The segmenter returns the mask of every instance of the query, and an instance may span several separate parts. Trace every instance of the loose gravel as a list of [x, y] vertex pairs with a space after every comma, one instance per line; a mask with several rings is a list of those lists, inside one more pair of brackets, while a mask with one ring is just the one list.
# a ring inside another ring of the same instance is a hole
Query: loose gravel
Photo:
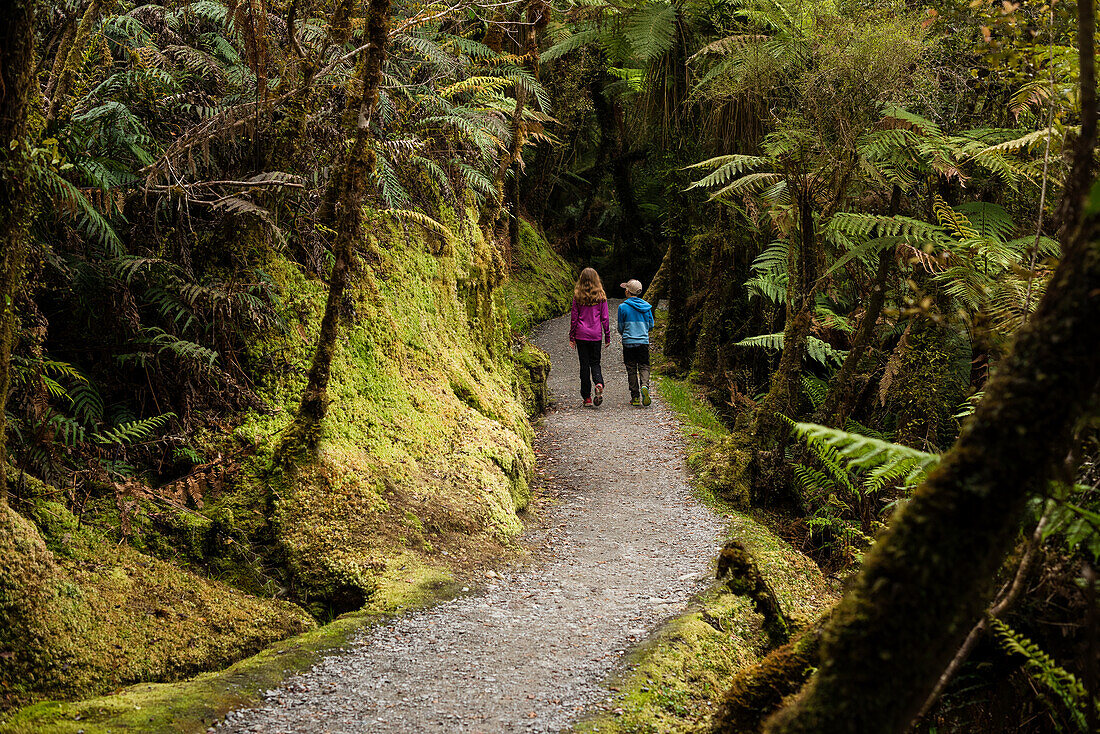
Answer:
[[577, 358], [567, 343], [568, 318], [547, 321], [537, 329], [533, 340], [552, 357], [550, 389], [557, 405], [543, 419], [536, 446], [548, 497], [537, 526], [523, 537], [532, 558], [499, 571], [482, 590], [364, 631], [344, 650], [266, 694], [262, 707], [228, 714], [218, 732], [555, 732], [568, 728], [586, 709], [607, 704], [611, 693], [601, 684], [627, 650], [646, 639], [666, 619], [681, 612], [704, 585], [718, 544], [721, 522], [691, 496], [676, 419], [656, 395], [651, 408], [631, 408], [618, 336], [604, 353], [605, 401], [598, 410], [580, 406]]

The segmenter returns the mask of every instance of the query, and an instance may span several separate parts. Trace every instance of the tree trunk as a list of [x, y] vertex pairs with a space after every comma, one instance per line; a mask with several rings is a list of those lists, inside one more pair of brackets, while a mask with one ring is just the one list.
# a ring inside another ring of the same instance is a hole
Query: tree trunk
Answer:
[[[880, 254], [871, 294], [864, 314], [843, 364], [832, 380], [824, 401], [814, 417], [814, 422], [834, 427], [842, 427], [854, 408], [857, 396], [855, 380], [860, 364], [870, 348], [876, 324], [885, 302], [886, 284], [894, 257], [890, 248], [885, 248]], [[892, 192], [889, 215], [896, 216], [900, 205], [901, 189], [895, 185]]]
[[799, 242], [797, 256], [794, 260], [796, 270], [791, 275], [791, 295], [788, 302], [783, 347], [778, 367], [772, 376], [769, 391], [756, 410], [754, 434], [757, 446], [763, 448], [782, 441], [787, 432], [778, 415], [793, 417], [797, 411], [800, 388], [801, 367], [805, 353], [806, 343], [813, 321], [814, 296], [817, 277], [817, 247], [812, 205], [812, 194], [799, 185], [798, 207], [799, 213]]
[[763, 721], [781, 705], [783, 698], [796, 692], [803, 685], [812, 669], [818, 664], [822, 631], [828, 618], [827, 614], [794, 636], [790, 642], [773, 650], [755, 665], [739, 673], [723, 697], [722, 702], [711, 723], [711, 733], [716, 734], [754, 734], [759, 731]]
[[6, 404], [11, 382], [11, 357], [16, 325], [15, 301], [22, 284], [24, 265], [29, 247], [27, 230], [29, 217], [28, 122], [34, 73], [35, 46], [34, 23], [36, 4], [33, 0], [0, 0], [0, 16], [5, 20], [0, 25], [0, 144], [0, 214], [0, 506], [7, 503], [6, 447]]
[[693, 347], [689, 335], [689, 323], [691, 316], [687, 305], [691, 294], [691, 258], [687, 238], [691, 228], [691, 201], [685, 192], [686, 184], [681, 161], [675, 161], [666, 192], [668, 207], [665, 229], [668, 236], [668, 266], [664, 278], [668, 302], [668, 317], [664, 348], [665, 356], [672, 360], [679, 369], [687, 370]]
[[1013, 350], [990, 381], [985, 396], [956, 443], [875, 546], [824, 633], [821, 666], [797, 699], [770, 721], [765, 730], [773, 734], [904, 731], [987, 604], [991, 580], [1015, 542], [1028, 497], [1043, 493], [1070, 445], [1072, 428], [1098, 387], [1100, 367], [1095, 345], [1100, 342], [1100, 212], [1087, 203], [1096, 137], [1095, 63], [1093, 47], [1095, 9], [1092, 3], [1078, 3], [1082, 123], [1072, 176], [1066, 188], [1062, 260], [1031, 322], [1021, 329]]
[[645, 291], [645, 298], [655, 305], [663, 297], [667, 295], [667, 291], [669, 275], [670, 249], [666, 249], [665, 253], [658, 269]]
[[47, 126], [60, 117], [66, 117], [72, 109], [71, 103], [68, 99], [73, 81], [84, 58], [85, 47], [95, 24], [102, 12], [113, 5], [113, 0], [92, 0], [81, 20], [72, 41], [65, 50], [64, 62], [59, 68], [55, 66], [55, 73], [51, 75], [48, 88], [49, 98], [46, 119]]
[[[515, 103], [510, 124], [510, 143], [508, 151], [501, 157], [494, 180], [494, 199], [487, 204], [482, 213], [481, 226], [487, 238], [495, 234], [504, 206], [506, 195], [506, 176], [511, 169], [514, 176], [518, 176], [522, 168], [520, 161], [522, 150], [526, 140], [526, 128], [522, 121], [527, 98], [527, 91], [518, 85], [515, 88]], [[527, 21], [523, 25], [523, 65], [537, 80], [538, 76], [538, 52], [536, 31], [548, 22], [547, 9], [541, 3], [529, 0], [523, 11]], [[511, 268], [511, 247], [509, 242], [504, 251], [506, 268]], [[512, 210], [512, 217], [518, 217], [518, 211]]]
[[315, 353], [297, 416], [295, 432], [309, 446], [315, 445], [316, 430], [327, 413], [329, 400], [327, 392], [339, 328], [340, 310], [355, 260], [355, 246], [361, 235], [363, 205], [376, 163], [374, 152], [369, 145], [371, 117], [377, 106], [388, 35], [390, 0], [371, 0], [367, 27], [369, 46], [361, 73], [363, 95], [359, 101], [356, 135], [352, 148], [347, 155], [339, 183], [334, 215], [336, 238], [333, 248], [335, 258], [330, 279], [329, 290]]

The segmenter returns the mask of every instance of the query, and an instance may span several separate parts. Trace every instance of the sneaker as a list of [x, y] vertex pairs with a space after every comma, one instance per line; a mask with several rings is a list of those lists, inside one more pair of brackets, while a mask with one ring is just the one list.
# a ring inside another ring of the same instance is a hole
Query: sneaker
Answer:
[[593, 405], [593, 400], [590, 398], [585, 398], [583, 402], [584, 407], [592, 407]]
[[630, 405], [633, 406], [637, 407], [641, 407], [642, 403], [640, 399], [636, 397], [633, 397], [630, 402]]
[[603, 384], [596, 384], [594, 390], [594, 396], [592, 402], [594, 406], [598, 406], [602, 403], [603, 397]]
[[642, 397], [641, 398], [641, 405], [645, 406], [649, 406], [651, 403], [651, 399], [648, 385], [641, 388]]

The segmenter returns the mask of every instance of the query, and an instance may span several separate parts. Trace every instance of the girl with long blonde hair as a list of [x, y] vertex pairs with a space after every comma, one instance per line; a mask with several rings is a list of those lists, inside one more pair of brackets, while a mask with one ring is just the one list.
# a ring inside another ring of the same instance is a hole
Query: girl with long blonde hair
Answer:
[[569, 337], [571, 346], [577, 350], [580, 364], [581, 396], [585, 407], [598, 406], [602, 403], [604, 386], [601, 365], [601, 336], [605, 345], [610, 345], [609, 313], [606, 294], [598, 274], [593, 268], [585, 268], [580, 274], [575, 287], [571, 310], [571, 319]]

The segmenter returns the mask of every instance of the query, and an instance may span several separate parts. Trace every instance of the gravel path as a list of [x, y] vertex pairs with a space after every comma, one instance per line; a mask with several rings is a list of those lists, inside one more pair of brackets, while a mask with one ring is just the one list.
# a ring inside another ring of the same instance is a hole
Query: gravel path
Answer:
[[554, 361], [549, 385], [557, 405], [545, 416], [537, 441], [541, 471], [549, 478], [549, 501], [538, 526], [523, 537], [533, 556], [529, 562], [505, 569], [481, 592], [398, 618], [386, 625], [364, 631], [345, 652], [329, 657], [269, 695], [261, 708], [229, 714], [219, 732], [545, 732], [566, 729], [589, 707], [608, 701], [609, 692], [600, 684], [626, 651], [649, 636], [663, 620], [684, 610], [690, 597], [704, 586], [718, 542], [720, 521], [691, 497], [675, 418], [656, 396], [650, 409], [630, 407], [618, 335], [604, 352], [605, 402], [598, 410], [582, 408], [578, 396], [577, 359], [567, 342], [568, 318], [543, 323], [533, 337]]

